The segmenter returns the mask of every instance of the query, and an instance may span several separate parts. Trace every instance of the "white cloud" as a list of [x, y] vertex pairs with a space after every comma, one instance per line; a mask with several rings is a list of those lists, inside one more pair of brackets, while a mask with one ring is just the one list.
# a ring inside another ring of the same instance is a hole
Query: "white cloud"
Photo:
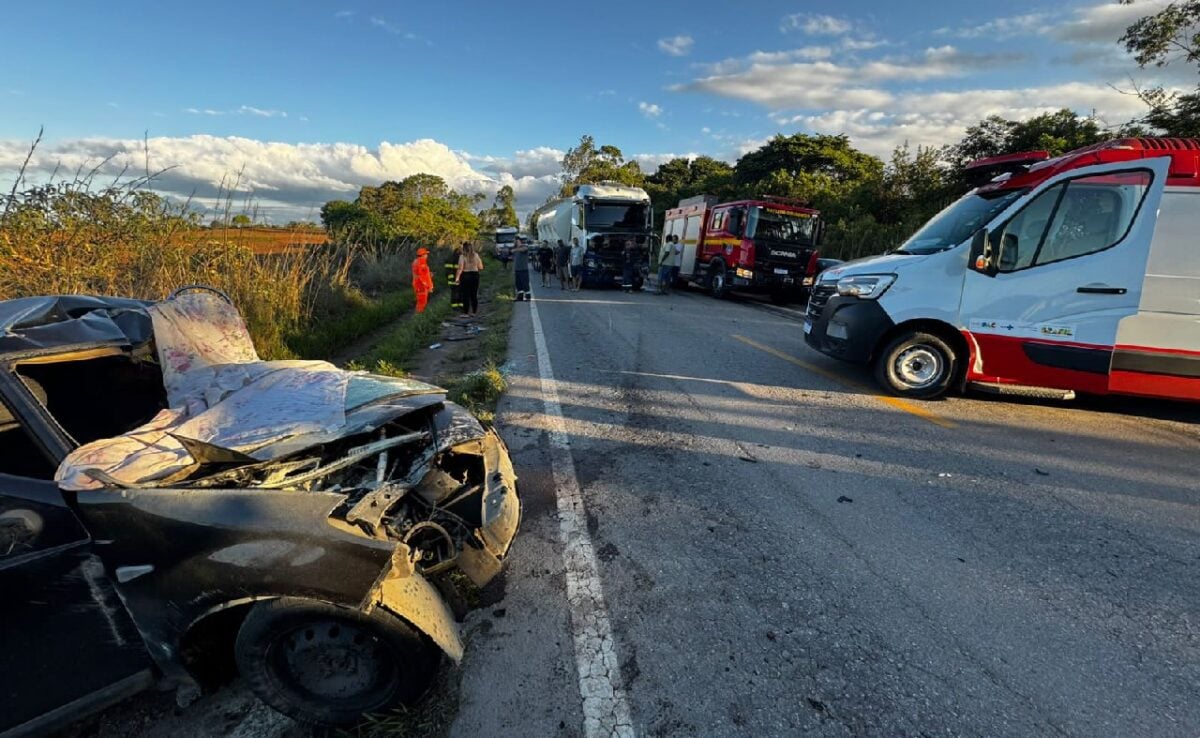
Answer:
[[658, 49], [667, 55], [679, 57], [685, 56], [689, 54], [694, 44], [694, 40], [691, 36], [685, 35], [678, 35], [673, 37], [660, 39], [657, 42]]
[[1016, 16], [998, 18], [974, 25], [955, 28], [948, 27], [937, 29], [936, 34], [972, 39], [977, 38], [984, 38], [997, 40], [1045, 33], [1050, 26], [1050, 16], [1046, 13], [1039, 12]]
[[810, 109], [872, 108], [887, 105], [894, 99], [894, 93], [882, 87], [886, 83], [923, 81], [963, 76], [972, 71], [1015, 61], [1020, 57], [1009, 54], [971, 54], [949, 46], [929, 48], [916, 57], [878, 59], [855, 64], [841, 64], [830, 61], [799, 62], [796, 52], [754, 53], [744, 59], [725, 60], [712, 66], [709, 75], [672, 88], [676, 91], [702, 91], [757, 103], [773, 110], [793, 108]]
[[402, 29], [383, 18], [376, 16], [369, 17], [369, 23], [373, 26], [394, 35], [400, 35], [403, 33]]
[[341, 10], [334, 13], [334, 17], [339, 19], [343, 19], [351, 17], [355, 15], [355, 11], [349, 10]]
[[516, 177], [531, 177], [538, 178], [551, 175], [557, 176], [561, 169], [561, 162], [566, 153], [562, 150], [550, 147], [538, 147], [531, 149], [518, 151], [511, 157], [479, 156], [463, 153], [465, 159], [485, 172], [497, 175], [504, 172], [510, 173]]
[[185, 108], [183, 112], [195, 115], [217, 116], [232, 115], [248, 115], [256, 117], [277, 118], [275, 117], [284, 118], [288, 117], [287, 111], [259, 108], [254, 106], [242, 105], [237, 108], [225, 110], [209, 108], [199, 108], [193, 107]]
[[780, 27], [782, 32], [799, 31], [809, 35], [841, 35], [849, 33], [853, 28], [853, 24], [846, 19], [823, 14], [814, 14], [799, 13], [786, 16], [781, 22]]
[[1080, 8], [1074, 11], [1070, 18], [1050, 29], [1050, 33], [1060, 40], [1079, 43], [1099, 43], [1114, 44], [1124, 33], [1127, 27], [1144, 16], [1154, 14], [1168, 5], [1169, 0], [1145, 0], [1128, 4], [1120, 4], [1109, 2]]
[[840, 43], [841, 49], [849, 51], [861, 51], [873, 49], [888, 45], [887, 41], [877, 39], [869, 37], [860, 38], [844, 37]]
[[[563, 152], [545, 147], [516, 153], [511, 171], [472, 163], [485, 162], [487, 157], [473, 157], [454, 151], [442, 143], [428, 139], [404, 143], [381, 142], [375, 149], [352, 143], [289, 144], [236, 137], [197, 135], [185, 137], [154, 137], [145, 142], [140, 139], [83, 138], [43, 144], [34, 154], [27, 175], [32, 182], [56, 171], [87, 171], [102, 164], [99, 176], [117, 176], [124, 170], [139, 172], [144, 170], [143, 143], [148, 144], [151, 170], [166, 170], [152, 183], [156, 190], [181, 200], [194, 196], [195, 202], [212, 207], [219, 189], [238, 180], [236, 200], [252, 194], [272, 220], [281, 221], [309, 217], [329, 199], [354, 199], [360, 187], [403, 178], [420, 172], [442, 176], [451, 187], [466, 192], [483, 192], [489, 196], [506, 183], [517, 191], [519, 212], [535, 208], [558, 187], [557, 164]], [[16, 172], [28, 151], [28, 141], [0, 140], [0, 182]], [[552, 170], [547, 160], [555, 161]]]
[[648, 118], [657, 118], [662, 114], [663, 110], [659, 105], [645, 102], [638, 102], [638, 109], [642, 114]]
[[959, 140], [969, 126], [990, 115], [998, 115], [1010, 120], [1021, 120], [1067, 107], [1087, 116], [1094, 110], [1101, 123], [1112, 125], [1123, 123], [1144, 112], [1144, 106], [1135, 98], [1102, 85], [1073, 82], [1039, 87], [1011, 89], [976, 89], [963, 91], [901, 94], [885, 109], [859, 108], [832, 109], [821, 113], [782, 117], [776, 122], [814, 132], [848, 135], [856, 147], [884, 158], [898, 145], [905, 143], [935, 147]]
[[962, 38], [1000, 40], [1021, 36], [1049, 36], [1068, 43], [1115, 45], [1126, 29], [1141, 17], [1155, 13], [1167, 6], [1171, 0], [1136, 0], [1130, 3], [1105, 2], [1057, 12], [1042, 11], [1020, 15], [995, 18], [978, 24], [937, 29], [936, 34]]

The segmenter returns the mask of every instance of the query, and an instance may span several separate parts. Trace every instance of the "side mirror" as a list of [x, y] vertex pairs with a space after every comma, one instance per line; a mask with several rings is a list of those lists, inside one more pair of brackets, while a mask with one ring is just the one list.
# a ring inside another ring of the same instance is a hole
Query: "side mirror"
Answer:
[[986, 228], [981, 228], [975, 233], [971, 244], [968, 267], [973, 270], [990, 277], [994, 277], [998, 270], [997, 263], [991, 249], [989, 234]]

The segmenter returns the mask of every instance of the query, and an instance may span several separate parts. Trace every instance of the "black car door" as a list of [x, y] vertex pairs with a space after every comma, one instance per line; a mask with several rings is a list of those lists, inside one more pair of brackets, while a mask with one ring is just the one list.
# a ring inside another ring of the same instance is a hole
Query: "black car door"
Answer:
[[[41, 734], [63, 720], [103, 706], [150, 684], [149, 658], [139, 634], [92, 549], [92, 541], [52, 480], [6, 474], [0, 467], [0, 735]], [[29, 456], [12, 453], [27, 442], [23, 429], [9, 425], [0, 435], [0, 460], [20, 464], [23, 474], [37, 470]], [[41, 454], [31, 444], [28, 453]]]

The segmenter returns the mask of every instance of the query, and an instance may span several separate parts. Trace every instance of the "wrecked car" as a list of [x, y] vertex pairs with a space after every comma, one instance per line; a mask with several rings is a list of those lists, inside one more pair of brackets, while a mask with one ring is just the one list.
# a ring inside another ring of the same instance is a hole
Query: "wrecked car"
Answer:
[[416, 381], [342, 370], [322, 361], [260, 361], [237, 309], [220, 293], [190, 287], [159, 303], [83, 296], [25, 298], [0, 302], [0, 628], [0, 734], [38, 734], [158, 682], [195, 689], [239, 673], [266, 704], [310, 724], [343, 725], [425, 692], [443, 656], [458, 661], [463, 651], [455, 618], [455, 583], [464, 576], [480, 587], [497, 575], [520, 522], [521, 508], [509, 455], [498, 435], [447, 399], [443, 390]]

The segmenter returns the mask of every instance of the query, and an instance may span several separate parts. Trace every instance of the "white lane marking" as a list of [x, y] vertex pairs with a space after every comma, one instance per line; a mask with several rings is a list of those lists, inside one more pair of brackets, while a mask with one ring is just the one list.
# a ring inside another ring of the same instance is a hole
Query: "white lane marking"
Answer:
[[610, 622], [603, 595], [594, 548], [587, 530], [584, 502], [576, 475], [554, 375], [535, 300], [529, 303], [545, 412], [548, 419], [548, 437], [562, 542], [568, 604], [571, 620], [580, 692], [583, 701], [584, 733], [587, 738], [635, 738], [630, 707], [623, 685]]

